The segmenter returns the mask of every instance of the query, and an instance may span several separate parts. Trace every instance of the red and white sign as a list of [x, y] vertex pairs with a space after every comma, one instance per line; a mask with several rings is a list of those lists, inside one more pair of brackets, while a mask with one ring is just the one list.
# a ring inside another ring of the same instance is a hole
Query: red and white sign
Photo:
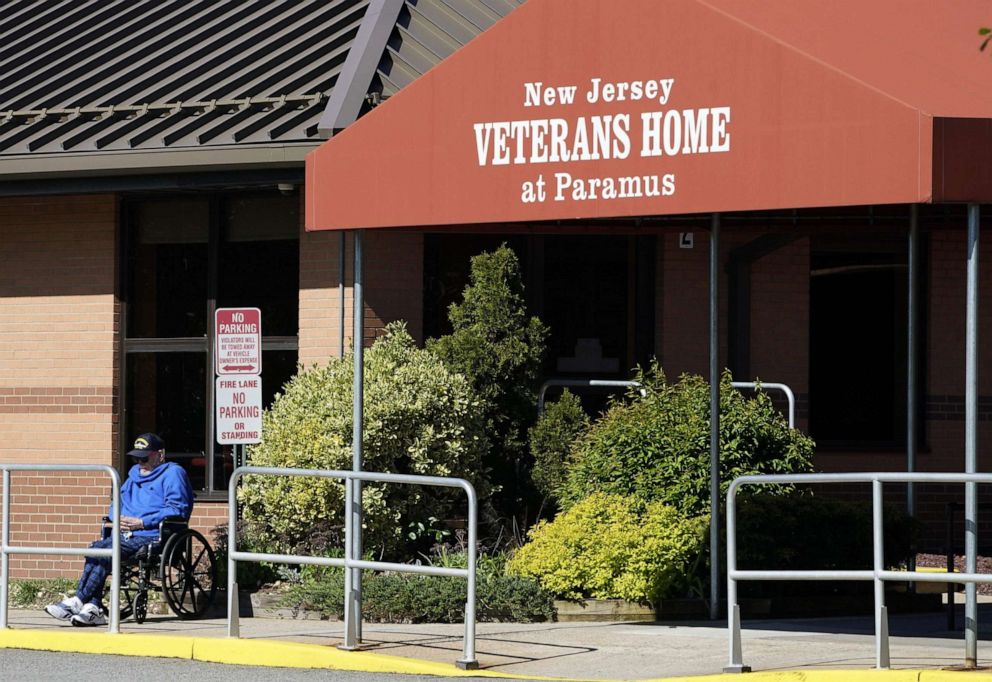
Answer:
[[215, 379], [216, 429], [217, 443], [222, 444], [240, 444], [257, 443], [262, 440], [262, 401], [261, 380], [259, 376], [230, 377], [220, 376]]
[[215, 314], [215, 374], [220, 376], [229, 375], [237, 375], [260, 374], [262, 369], [261, 334], [261, 316], [259, 308], [219, 308]]

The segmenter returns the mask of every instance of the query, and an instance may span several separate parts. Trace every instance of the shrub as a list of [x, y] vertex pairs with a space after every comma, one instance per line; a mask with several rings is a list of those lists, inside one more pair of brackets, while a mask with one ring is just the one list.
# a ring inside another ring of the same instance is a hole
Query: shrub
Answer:
[[[365, 419], [364, 468], [371, 471], [466, 477], [476, 485], [482, 500], [488, 491], [481, 475], [481, 460], [487, 444], [478, 414], [479, 400], [465, 378], [450, 371], [432, 352], [417, 348], [402, 324], [392, 324], [366, 353], [364, 408]], [[251, 464], [265, 466], [351, 470], [353, 360], [350, 355], [330, 362], [327, 366], [300, 372], [286, 386], [263, 417], [264, 441], [249, 450]], [[322, 553], [341, 542], [344, 506], [344, 482], [330, 479], [247, 476], [239, 493], [251, 542], [261, 548]], [[388, 550], [402, 540], [405, 528], [431, 517], [445, 518], [453, 502], [464, 505], [462, 493], [424, 487], [365, 483], [364, 494], [366, 548]]]
[[495, 251], [474, 257], [471, 263], [470, 283], [464, 291], [462, 303], [450, 305], [449, 316], [453, 329], [451, 334], [428, 341], [428, 348], [437, 354], [453, 370], [467, 377], [482, 399], [482, 414], [487, 432], [494, 446], [487, 464], [491, 472], [493, 484], [502, 489], [501, 502], [505, 511], [517, 509], [529, 494], [523, 486], [529, 479], [525, 434], [534, 419], [538, 379], [548, 331], [538, 318], [527, 315], [518, 259], [511, 249], [504, 245]]
[[[467, 588], [465, 579], [395, 573], [366, 573], [363, 582], [363, 617], [374, 622], [423, 623], [458, 623], [463, 622]], [[477, 619], [483, 622], [511, 621], [528, 622], [551, 620], [554, 615], [552, 597], [533, 580], [506, 574], [505, 555], [480, 555], [477, 568]], [[342, 569], [305, 566], [302, 570], [300, 584], [292, 586], [282, 600], [283, 605], [317, 611], [326, 617], [340, 617], [342, 613], [344, 576]], [[467, 562], [466, 554], [457, 553], [444, 556], [444, 566], [464, 568]]]
[[687, 519], [672, 507], [614, 495], [594, 494], [558, 515], [553, 522], [539, 522], [529, 533], [530, 541], [513, 556], [507, 568], [513, 573], [537, 579], [544, 588], [561, 597], [575, 599], [587, 597], [656, 602], [678, 585], [701, 550], [706, 532], [707, 516]]
[[[690, 517], [702, 513], [709, 507], [709, 386], [701, 377], [685, 375], [676, 383], [668, 383], [661, 369], [655, 364], [646, 372], [638, 372], [638, 378], [648, 395], [628, 402], [615, 402], [573, 447], [567, 480], [561, 490], [561, 502], [566, 509], [594, 491], [620, 495], [634, 495], [646, 501], [659, 501], [675, 507]], [[725, 371], [721, 381], [720, 404], [720, 472], [722, 494], [733, 479], [740, 475], [809, 472], [814, 442], [799, 431], [789, 429], [786, 420], [773, 406], [767, 395], [759, 391], [749, 399], [730, 386], [731, 376]]]
[[566, 479], [566, 469], [569, 452], [576, 438], [589, 427], [589, 419], [582, 407], [580, 400], [566, 389], [558, 401], [547, 403], [544, 412], [529, 432], [531, 454], [534, 460], [532, 479], [539, 491], [548, 498], [556, 500]]
[[[740, 497], [737, 524], [738, 564], [741, 568], [779, 570], [842, 570], [871, 569], [873, 562], [872, 514], [870, 502], [825, 497], [807, 492], [796, 492], [787, 496], [775, 496], [763, 493]], [[893, 567], [908, 557], [919, 531], [919, 522], [909, 517], [903, 509], [888, 505], [883, 508], [885, 563]]]

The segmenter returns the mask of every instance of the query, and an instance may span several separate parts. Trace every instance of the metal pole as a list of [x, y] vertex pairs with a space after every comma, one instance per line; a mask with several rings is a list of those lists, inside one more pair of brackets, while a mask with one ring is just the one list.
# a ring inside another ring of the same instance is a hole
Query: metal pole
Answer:
[[7, 552], [9, 543], [10, 509], [9, 491], [10, 487], [10, 473], [6, 468], [3, 472], [2, 505], [2, 519], [3, 523], [2, 538], [2, 557], [0, 567], [2, 585], [0, 585], [0, 628], [8, 628], [8, 589], [9, 567], [9, 556]]
[[477, 509], [478, 505], [474, 488], [466, 487], [469, 505], [468, 532], [467, 599], [465, 609], [465, 629], [463, 657], [456, 662], [457, 667], [467, 670], [478, 669], [479, 665], [476, 656], [475, 644], [476, 626], [476, 575], [477, 553]]
[[[353, 287], [354, 325], [353, 337], [354, 357], [353, 428], [352, 471], [361, 472], [363, 464], [363, 405], [364, 383], [364, 315], [363, 266], [363, 232], [357, 229], [354, 233], [354, 283]], [[362, 560], [362, 482], [356, 479], [352, 481], [352, 509], [353, 519], [352, 538], [353, 546], [352, 559]], [[354, 568], [352, 579], [356, 640], [359, 644], [362, 639], [362, 572], [360, 568]]]
[[[918, 234], [918, 205], [911, 206], [908, 248], [908, 258], [907, 353], [907, 471], [911, 473], [916, 471], [917, 439], [916, 435], [917, 429], [916, 421], [917, 409], [916, 399], [917, 389], [917, 336], [917, 292], [919, 235]], [[907, 512], [910, 517], [915, 517], [915, 492], [913, 483], [909, 482], [906, 489], [907, 497]], [[915, 566], [915, 556], [912, 562]]]
[[719, 400], [720, 378], [719, 370], [718, 315], [719, 294], [718, 290], [719, 238], [720, 214], [713, 214], [710, 244], [709, 316], [710, 332], [710, 496], [710, 620], [717, 620], [719, 612], [719, 499], [720, 495], [719, 464]]
[[873, 521], [873, 544], [875, 625], [876, 647], [876, 668], [883, 669], [890, 667], [887, 617], [887, 612], [885, 604], [885, 586], [879, 575], [884, 569], [883, 520], [883, 482], [875, 479], [872, 483], [873, 497], [872, 503]]
[[[355, 604], [353, 597], [353, 580], [354, 570], [346, 567], [344, 573], [344, 641], [338, 648], [345, 650], [354, 650], [358, 648], [358, 638], [355, 626], [356, 621]], [[354, 521], [352, 511], [353, 482], [349, 477], [344, 480], [345, 488], [345, 556], [346, 564], [355, 559], [353, 555], [354, 544], [353, 539], [353, 529]]]
[[[780, 383], [771, 383], [761, 382], [760, 386], [762, 390], [775, 389], [782, 391], [786, 396], [788, 404], [788, 422], [790, 430], [795, 428], [795, 397], [793, 392], [788, 385]], [[757, 382], [731, 382], [731, 386], [738, 388], [743, 388], [758, 389], [759, 383]]]
[[346, 236], [345, 231], [340, 231], [339, 236], [339, 257], [338, 261], [339, 273], [339, 284], [338, 288], [339, 300], [339, 358], [343, 358], [345, 346], [344, 336], [345, 332], [345, 293], [344, 289], [346, 260]]
[[[979, 240], [979, 204], [968, 204], [968, 252], [967, 275], [966, 348], [965, 425], [965, 473], [977, 473], [977, 384], [978, 308]], [[977, 573], [977, 483], [968, 481], [965, 485], [965, 548], [967, 573]], [[977, 668], [977, 583], [966, 584], [965, 625], [965, 668]]]
[[228, 535], [228, 558], [227, 581], [228, 615], [228, 636], [237, 638], [240, 634], [239, 621], [239, 604], [236, 561], [234, 557], [237, 550], [237, 501], [236, 488], [242, 474], [236, 469], [232, 474], [229, 486]]
[[120, 486], [116, 473], [112, 478], [112, 501], [113, 517], [112, 526], [111, 589], [109, 630], [111, 634], [119, 634], [120, 604], [120, 579], [121, 575], [120, 562]]
[[727, 540], [727, 610], [729, 643], [729, 665], [723, 669], [723, 673], [737, 673], [750, 672], [752, 668], [743, 664], [742, 654], [740, 613], [737, 595], [737, 582], [733, 575], [737, 568], [736, 561], [736, 506], [735, 502], [736, 488], [732, 485], [727, 494], [726, 510], [727, 518], [726, 522]]

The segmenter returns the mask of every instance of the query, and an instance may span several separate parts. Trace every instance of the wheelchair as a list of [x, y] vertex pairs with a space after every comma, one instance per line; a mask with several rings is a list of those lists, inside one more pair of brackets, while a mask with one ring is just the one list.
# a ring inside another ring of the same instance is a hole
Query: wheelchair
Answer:
[[[215, 597], [217, 585], [217, 569], [214, 551], [202, 534], [188, 527], [188, 521], [180, 517], [168, 517], [159, 524], [159, 541], [142, 547], [133, 557], [122, 561], [120, 583], [120, 620], [132, 617], [138, 625], [145, 621], [148, 611], [148, 594], [150, 590], [160, 591], [172, 612], [181, 620], [201, 618], [210, 609]], [[111, 530], [105, 527], [105, 537]]]

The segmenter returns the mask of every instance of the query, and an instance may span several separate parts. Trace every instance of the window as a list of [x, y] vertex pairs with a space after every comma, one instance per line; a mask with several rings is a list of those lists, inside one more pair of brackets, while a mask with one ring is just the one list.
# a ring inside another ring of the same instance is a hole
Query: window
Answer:
[[262, 310], [263, 402], [267, 408], [276, 392], [296, 371], [298, 339], [299, 198], [260, 192], [222, 196], [161, 198], [130, 201], [125, 207], [123, 283], [125, 336], [123, 440], [126, 447], [138, 432], [157, 431], [166, 442], [167, 458], [185, 467], [196, 490], [205, 492], [224, 491], [235, 462], [233, 447], [216, 444], [213, 426], [212, 320], [216, 307], [258, 307]]
[[899, 234], [889, 238], [882, 234], [870, 241], [861, 234], [858, 239], [844, 239], [843, 235], [816, 235], [812, 242], [810, 293], [810, 433], [822, 445], [899, 447], [905, 443], [906, 406], [907, 280], [905, 235]]
[[[547, 377], [593, 379], [628, 378], [631, 367], [649, 362], [654, 350], [655, 237], [651, 236], [605, 235], [562, 235], [434, 234], [425, 238], [424, 327], [426, 337], [450, 333], [451, 327], [447, 317], [450, 304], [462, 302], [464, 287], [469, 283], [470, 259], [483, 251], [493, 251], [505, 242], [519, 258], [529, 311], [551, 328], [543, 374]], [[601, 409], [616, 389], [573, 388], [591, 414]]]

